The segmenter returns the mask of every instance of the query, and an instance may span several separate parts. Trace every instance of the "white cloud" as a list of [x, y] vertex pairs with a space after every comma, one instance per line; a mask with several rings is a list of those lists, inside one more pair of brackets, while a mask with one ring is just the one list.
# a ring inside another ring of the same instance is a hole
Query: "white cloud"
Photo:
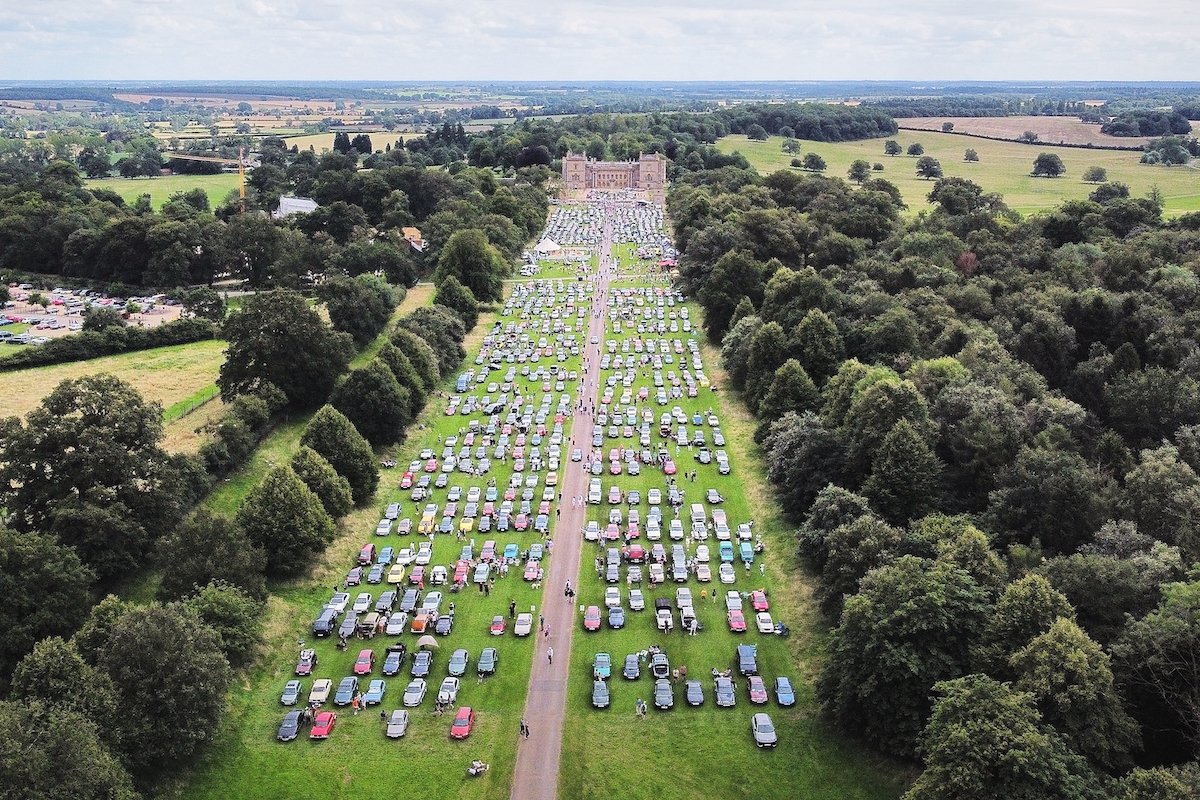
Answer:
[[1200, 28], [1191, 0], [1159, 0], [1153, 12], [1108, 0], [981, 0], [888, 0], [775, 0], [362, 0], [344, 3], [323, 0], [44, 0], [0, 7], [0, 77], [15, 79], [373, 79], [401, 81], [442, 79], [789, 80], [874, 79], [1186, 80], [1199, 78]]

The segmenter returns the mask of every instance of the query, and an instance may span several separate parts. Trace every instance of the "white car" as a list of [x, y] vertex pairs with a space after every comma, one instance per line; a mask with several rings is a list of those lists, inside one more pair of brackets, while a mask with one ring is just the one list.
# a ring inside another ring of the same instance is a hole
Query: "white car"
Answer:
[[710, 565], [706, 563], [697, 564], [696, 573], [697, 580], [701, 582], [710, 582], [712, 579], [712, 574]]
[[760, 612], [755, 615], [755, 622], [758, 633], [771, 634], [775, 633], [775, 626], [770, 614], [767, 612]]
[[518, 614], [514, 626], [514, 635], [521, 637], [529, 636], [532, 630], [533, 618], [533, 614], [528, 612]]
[[333, 594], [328, 603], [326, 603], [325, 608], [331, 609], [335, 610], [338, 614], [344, 613], [349, 604], [350, 597], [349, 593], [343, 592], [338, 592]]
[[414, 562], [416, 555], [414, 549], [410, 546], [399, 549], [395, 557], [397, 564], [406, 566]]
[[460, 679], [456, 677], [448, 677], [443, 680], [439, 689], [437, 698], [438, 702], [446, 704], [452, 704], [456, 702], [460, 684]]
[[361, 592], [356, 598], [352, 607], [352, 610], [356, 613], [365, 613], [370, 609], [373, 599], [371, 593], [367, 592]]
[[735, 571], [732, 565], [727, 563], [722, 563], [719, 568], [718, 573], [720, 582], [723, 584], [731, 584], [735, 582]]
[[743, 602], [740, 593], [735, 590], [730, 590], [726, 593], [725, 602], [727, 611], [742, 610], [743, 606]]
[[621, 606], [621, 601], [620, 590], [616, 587], [608, 587], [605, 591], [604, 603], [606, 607], [611, 608]]
[[710, 554], [708, 546], [704, 544], [701, 544], [696, 547], [695, 556], [695, 561], [702, 563], [710, 562]]
[[594, 542], [599, 540], [600, 532], [599, 522], [594, 520], [588, 522], [584, 530], [583, 534], [586, 541]]
[[629, 603], [631, 611], [641, 611], [645, 609], [645, 600], [642, 590], [634, 588], [629, 591]]
[[411, 681], [406, 688], [403, 697], [403, 705], [407, 707], [412, 707], [419, 706], [423, 700], [427, 690], [427, 685], [425, 679], [418, 678]]
[[398, 611], [391, 614], [388, 618], [385, 629], [386, 635], [393, 636], [398, 636], [403, 634], [407, 627], [409, 619], [408, 613], [402, 611]]
[[432, 544], [427, 541], [421, 541], [415, 559], [416, 565], [428, 565], [432, 559]]

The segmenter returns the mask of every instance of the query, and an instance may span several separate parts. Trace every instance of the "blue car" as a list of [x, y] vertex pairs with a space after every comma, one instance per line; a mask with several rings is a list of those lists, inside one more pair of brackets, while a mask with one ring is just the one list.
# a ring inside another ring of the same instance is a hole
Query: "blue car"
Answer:
[[386, 690], [386, 684], [384, 680], [380, 679], [373, 679], [370, 683], [366, 692], [363, 698], [367, 705], [381, 704]]
[[544, 549], [542, 543], [533, 543], [530, 548], [529, 557], [531, 560], [540, 561], [544, 555]]
[[778, 676], [774, 682], [774, 688], [778, 703], [782, 706], [791, 706], [795, 704], [796, 700], [794, 692], [789, 678], [782, 676]]
[[389, 546], [387, 547], [383, 547], [380, 551], [377, 558], [377, 564], [384, 565], [390, 565], [394, 556], [394, 548]]
[[719, 558], [722, 563], [732, 563], [734, 559], [734, 553], [732, 543], [727, 541], [722, 541], [719, 546]]
[[342, 679], [339, 684], [335, 696], [334, 701], [335, 705], [342, 706], [349, 705], [358, 691], [359, 685], [358, 677], [351, 676]]

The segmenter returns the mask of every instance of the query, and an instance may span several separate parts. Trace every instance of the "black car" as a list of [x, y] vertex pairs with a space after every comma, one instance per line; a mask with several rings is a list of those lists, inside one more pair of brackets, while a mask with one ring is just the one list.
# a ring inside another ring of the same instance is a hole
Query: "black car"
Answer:
[[432, 663], [432, 653], [428, 651], [422, 650], [415, 654], [411, 670], [411, 676], [415, 678], [421, 678], [426, 677], [430, 674]]
[[701, 682], [697, 680], [687, 680], [685, 688], [685, 692], [686, 702], [691, 706], [698, 706], [702, 705], [704, 701], [703, 688]]
[[593, 685], [592, 698], [592, 706], [599, 709], [606, 708], [610, 705], [610, 694], [608, 686], [604, 681], [596, 680]]
[[434, 631], [436, 634], [445, 636], [451, 633], [454, 621], [454, 614], [447, 614], [439, 616], [435, 624]]
[[284, 717], [278, 729], [277, 736], [278, 740], [284, 742], [292, 741], [297, 738], [300, 725], [302, 711], [295, 710], [287, 713]]
[[498, 652], [496, 648], [488, 647], [481, 652], [477, 664], [477, 672], [480, 676], [494, 674], [498, 665]]
[[336, 611], [332, 609], [325, 609], [313, 624], [312, 627], [313, 634], [318, 637], [328, 636], [332, 634], [337, 624], [338, 615]]

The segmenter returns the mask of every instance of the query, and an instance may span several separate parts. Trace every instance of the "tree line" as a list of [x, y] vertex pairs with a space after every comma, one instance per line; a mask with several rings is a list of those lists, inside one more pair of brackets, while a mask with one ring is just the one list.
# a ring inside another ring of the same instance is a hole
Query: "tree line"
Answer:
[[[226, 321], [222, 331], [231, 348], [218, 382], [230, 410], [197, 458], [167, 455], [161, 448], [161, 407], [144, 402], [133, 388], [111, 375], [92, 376], [60, 384], [25, 421], [6, 420], [0, 433], [1, 470], [12, 529], [0, 528], [0, 582], [10, 599], [3, 614], [6, 636], [0, 647], [0, 684], [10, 699], [0, 703], [0, 778], [35, 795], [66, 791], [77, 797], [134, 797], [203, 749], [214, 737], [234, 671], [253, 660], [268, 580], [294, 577], [306, 571], [334, 537], [337, 519], [371, 499], [380, 480], [373, 447], [399, 441], [431, 392], [459, 368], [466, 328], [458, 312], [440, 304], [417, 310], [398, 321], [374, 361], [342, 376], [355, 344], [386, 329], [398, 294], [364, 275], [324, 287], [332, 328], [296, 293], [283, 289], [254, 295]], [[274, 414], [317, 407], [291, 460], [267, 473], [231, 519], [202, 510], [187, 514], [212, 480], [248, 455]], [[110, 596], [93, 607], [93, 597], [118, 578], [149, 564], [163, 571], [155, 604], [134, 605]], [[34, 744], [56, 738], [55, 749]]]
[[1200, 791], [1200, 725], [1194, 711], [1200, 675], [1188, 665], [1200, 634], [1200, 588], [1194, 568], [1200, 556], [1200, 381], [1200, 344], [1190, 321], [1200, 287], [1194, 272], [1200, 253], [1200, 214], [1164, 222], [1157, 198], [1132, 198], [1116, 184], [1100, 184], [1089, 198], [1025, 219], [969, 180], [943, 177], [931, 186], [932, 213], [905, 220], [898, 191], [883, 179], [866, 179], [857, 189], [836, 178], [792, 172], [768, 174], [727, 166], [683, 176], [667, 198], [681, 257], [680, 281], [703, 305], [706, 334], [720, 346], [728, 381], [760, 422], [756, 435], [785, 514], [797, 523], [798, 554], [816, 577], [816, 600], [833, 632], [817, 690], [828, 721], [885, 753], [919, 760], [923, 771], [907, 797], [1186, 798]]
[[[357, 154], [290, 152], [280, 140], [263, 140], [260, 166], [246, 180], [250, 210], [271, 211], [284, 193], [313, 197], [321, 206], [313, 213], [276, 221], [260, 213], [241, 213], [235, 197], [213, 209], [203, 190], [177, 193], [156, 213], [147, 195], [131, 205], [109, 189], [85, 189], [77, 167], [61, 161], [38, 168], [20, 159], [0, 159], [0, 268], [15, 273], [53, 274], [106, 285], [171, 287], [193, 284], [206, 285], [222, 277], [241, 279], [256, 287], [306, 287], [326, 276], [382, 273], [390, 282], [408, 286], [434, 265], [451, 233], [466, 227], [480, 229], [506, 258], [516, 258], [527, 240], [538, 232], [546, 214], [545, 173], [529, 172], [503, 183], [491, 170], [460, 168], [452, 173], [410, 165], [403, 149], [371, 157], [371, 169], [361, 169]], [[401, 235], [404, 226], [420, 226], [428, 247], [417, 253]]]

